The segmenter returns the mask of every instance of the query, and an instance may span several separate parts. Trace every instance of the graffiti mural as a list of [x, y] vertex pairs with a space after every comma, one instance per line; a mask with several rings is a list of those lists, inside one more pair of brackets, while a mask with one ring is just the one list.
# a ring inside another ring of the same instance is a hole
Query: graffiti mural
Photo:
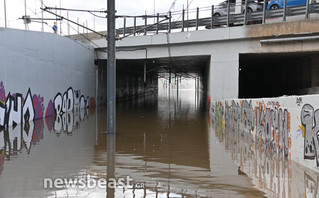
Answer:
[[256, 142], [263, 141], [267, 147], [278, 152], [283, 152], [284, 156], [288, 157], [289, 143], [289, 129], [290, 117], [287, 109], [277, 108], [278, 107], [270, 108], [266, 107], [261, 104], [256, 109]]
[[0, 126], [4, 127], [8, 127], [8, 126], [20, 124], [22, 122], [27, 122], [35, 119], [35, 108], [37, 104], [38, 105], [42, 106], [42, 102], [41, 101], [34, 105], [32, 96], [31, 95], [31, 90], [29, 89], [24, 100], [22, 97], [22, 94], [18, 93], [12, 95], [9, 93], [6, 98], [5, 101], [0, 101]]
[[90, 102], [88, 96], [86, 100], [82, 94], [81, 96], [81, 91], [79, 90], [72, 91], [74, 90], [70, 87], [64, 94], [58, 93], [55, 97], [53, 103], [55, 118], [54, 126], [53, 127], [55, 131], [61, 131], [72, 132], [74, 124], [77, 121], [74, 121], [74, 114], [78, 114], [80, 115], [75, 117], [79, 118], [78, 117], [82, 120], [84, 119], [84, 116], [88, 114], [88, 110], [90, 106]]
[[[313, 95], [309, 96], [296, 96], [282, 97], [274, 99], [255, 99], [249, 100], [245, 99], [241, 100], [210, 101], [210, 111], [211, 123], [221, 122], [223, 127], [233, 132], [234, 136], [241, 135], [249, 144], [254, 144], [257, 146], [262, 146], [272, 152], [274, 152], [281, 156], [287, 157], [310, 168], [319, 168], [319, 106], [315, 106], [319, 101], [318, 95]], [[222, 134], [222, 128], [219, 128], [217, 133]]]
[[222, 102], [211, 102], [211, 110], [213, 113], [213, 122], [224, 122], [225, 128], [243, 137], [246, 141], [251, 143], [255, 142], [256, 145], [262, 145], [271, 150], [288, 158], [291, 139], [290, 134], [290, 114], [287, 109], [281, 108], [278, 102], [272, 101], [265, 104], [261, 101], [256, 101], [256, 105], [253, 105], [252, 101], [245, 100], [237, 101], [233, 100], [230, 102], [226, 100], [224, 106]]
[[94, 112], [94, 109], [89, 111], [90, 104], [94, 108], [95, 102], [94, 98], [85, 97], [81, 94], [81, 90], [75, 90], [71, 87], [66, 90], [63, 94], [57, 93], [54, 99], [49, 101], [45, 109], [44, 102], [45, 98], [40, 95], [32, 95], [30, 87], [25, 95], [18, 93], [11, 94], [10, 92], [6, 95], [5, 87], [2, 81], [0, 83], [0, 176], [2, 172], [5, 160], [9, 160], [11, 155], [15, 155], [25, 149], [29, 153], [30, 153], [32, 145], [36, 145], [43, 137], [44, 124], [43, 117], [50, 133], [53, 130], [58, 136], [63, 132], [68, 135], [72, 135], [72, 130], [80, 126], [80, 121], [82, 121], [88, 116], [89, 112]]
[[[289, 109], [284, 108], [275, 103], [267, 105], [260, 101], [254, 106], [248, 101], [237, 102], [233, 101], [225, 102], [219, 102], [212, 103], [211, 109], [215, 113], [210, 115], [216, 117], [211, 120], [213, 130], [219, 141], [225, 143], [225, 148], [227, 152], [238, 167], [238, 174], [244, 174], [250, 177], [252, 181], [257, 188], [265, 193], [267, 197], [319, 197], [319, 177], [318, 172], [309, 169], [303, 166], [302, 167], [291, 162], [291, 160], [283, 155], [284, 151], [280, 149], [275, 152], [269, 152], [271, 143], [268, 147], [262, 142], [282, 140], [287, 135], [283, 134], [280, 138], [279, 133], [286, 133], [287, 129], [290, 138]], [[307, 118], [313, 112], [315, 116], [315, 110], [306, 105], [303, 112], [304, 117], [301, 121], [311, 127], [311, 134], [315, 128], [316, 116]], [[265, 133], [259, 135], [260, 139], [258, 143], [254, 141], [250, 143], [244, 134], [252, 134], [256, 133], [258, 121], [260, 124], [260, 133]], [[254, 109], [252, 114], [248, 113], [246, 123], [251, 120], [252, 125], [245, 125], [244, 111], [243, 107], [247, 104], [247, 111]], [[267, 141], [267, 125], [269, 125], [271, 131], [277, 130], [277, 137], [270, 136], [271, 138]], [[280, 147], [280, 144], [275, 143], [274, 148]], [[226, 116], [230, 116], [229, 121], [225, 120]], [[253, 119], [249, 119], [249, 115], [253, 115]], [[288, 142], [282, 141], [282, 146]], [[258, 119], [256, 113], [260, 114]], [[311, 160], [315, 158], [312, 154]], [[269, 109], [267, 116], [267, 108]], [[277, 124], [273, 124], [274, 120]]]
[[305, 128], [304, 145], [304, 159], [316, 159], [316, 163], [318, 167], [319, 165], [319, 143], [318, 139], [319, 123], [318, 125], [319, 119], [319, 109], [315, 110], [310, 104], [306, 104], [302, 107], [301, 114], [301, 122]]
[[305, 187], [304, 192], [305, 197], [319, 197], [319, 190], [318, 186], [319, 182], [318, 183], [319, 179], [318, 175], [312, 173], [312, 174], [307, 171], [305, 171], [304, 174]]
[[76, 111], [80, 109], [84, 109], [84, 108], [88, 109], [89, 107], [89, 98], [85, 99], [83, 95], [80, 96], [80, 90], [72, 91], [74, 90], [70, 87], [63, 95], [60, 93], [57, 94], [54, 99], [53, 103], [55, 115], [58, 115], [75, 110]]
[[85, 112], [81, 112], [85, 114], [88, 108], [89, 110], [90, 104], [94, 105], [95, 103], [94, 98], [85, 97], [82, 95], [80, 90], [75, 90], [75, 92], [71, 86], [63, 95], [58, 92], [53, 101], [53, 103], [50, 99], [45, 112], [44, 99], [41, 95], [32, 95], [30, 87], [28, 90], [24, 98], [21, 93], [10, 94], [10, 91], [6, 97], [5, 93], [5, 89], [2, 80], [0, 83], [0, 127], [6, 127], [19, 124], [24, 122], [28, 122], [32, 120], [38, 119], [49, 116], [61, 116], [65, 113], [73, 111], [80, 111], [81, 109], [85, 109]]

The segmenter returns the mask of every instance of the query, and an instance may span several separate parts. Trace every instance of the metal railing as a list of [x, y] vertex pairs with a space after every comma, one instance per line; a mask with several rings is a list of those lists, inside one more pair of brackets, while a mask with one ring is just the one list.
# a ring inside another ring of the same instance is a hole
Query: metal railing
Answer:
[[[138, 35], [157, 34], [162, 32], [183, 31], [190, 28], [193, 30], [197, 30], [201, 27], [207, 29], [233, 26], [244, 25], [261, 24], [266, 23], [266, 19], [281, 19], [286, 22], [286, 18], [292, 16], [300, 16], [304, 15], [305, 19], [310, 17], [310, 14], [319, 13], [319, 3], [310, 3], [311, 0], [307, 0], [306, 5], [293, 7], [285, 7], [281, 9], [270, 10], [266, 10], [267, 2], [268, 1], [264, 0], [260, 9], [256, 11], [249, 10], [247, 1], [241, 5], [235, 5], [242, 7], [236, 10], [240, 12], [235, 14], [229, 2], [227, 3], [226, 14], [221, 14], [217, 15], [216, 12], [222, 8], [215, 6], [194, 9], [186, 13], [184, 10], [167, 13], [167, 20], [160, 20], [159, 16], [164, 14], [157, 14], [157, 17], [151, 16], [152, 18], [145, 16], [143, 19], [144, 24], [137, 25], [136, 19], [135, 17], [133, 25], [129, 26], [129, 22], [125, 17], [123, 21], [123, 28], [117, 29], [117, 34], [125, 37], [129, 35]], [[191, 15], [190, 19], [186, 20]], [[177, 20], [173, 19], [177, 18]]]

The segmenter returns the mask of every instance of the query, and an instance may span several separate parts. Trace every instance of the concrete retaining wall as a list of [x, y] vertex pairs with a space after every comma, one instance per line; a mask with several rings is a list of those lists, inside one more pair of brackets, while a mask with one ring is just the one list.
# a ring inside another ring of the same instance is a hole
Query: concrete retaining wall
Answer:
[[308, 95], [306, 96], [297, 96], [274, 98], [231, 100], [218, 101], [210, 103], [210, 113], [211, 121], [215, 124], [219, 124], [219, 128], [223, 128], [243, 137], [248, 144], [253, 145], [258, 148], [262, 148], [281, 157], [287, 158], [314, 170], [319, 171], [319, 143], [318, 139], [319, 121], [319, 95]]
[[83, 109], [95, 104], [95, 81], [96, 69], [94, 63], [94, 50], [92, 47], [78, 43], [68, 38], [52, 34], [37, 32], [8, 29], [0, 28], [0, 95], [0, 126], [9, 126], [22, 122], [49, 116], [54, 114], [61, 115], [65, 112], [70, 111]]

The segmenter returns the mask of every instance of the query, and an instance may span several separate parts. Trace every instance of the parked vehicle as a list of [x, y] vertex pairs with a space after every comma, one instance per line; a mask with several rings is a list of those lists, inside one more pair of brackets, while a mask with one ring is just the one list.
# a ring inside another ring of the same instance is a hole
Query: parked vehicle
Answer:
[[[220, 16], [227, 15], [227, 12], [228, 0], [225, 0], [217, 5], [215, 8], [214, 12], [214, 16]], [[248, 0], [247, 7], [247, 12], [251, 12], [262, 11], [263, 7], [263, 3], [260, 3], [256, 1], [252, 0]], [[229, 0], [230, 4], [230, 14], [235, 14], [236, 6], [236, 0]], [[245, 0], [243, 0], [242, 3], [242, 5], [237, 5], [242, 7], [240, 9], [242, 13], [245, 12]]]
[[[270, 10], [282, 8], [284, 7], [284, 0], [273, 0], [269, 2], [268, 1], [267, 10]], [[287, 7], [291, 7], [298, 6], [306, 5], [307, 0], [287, 0]]]

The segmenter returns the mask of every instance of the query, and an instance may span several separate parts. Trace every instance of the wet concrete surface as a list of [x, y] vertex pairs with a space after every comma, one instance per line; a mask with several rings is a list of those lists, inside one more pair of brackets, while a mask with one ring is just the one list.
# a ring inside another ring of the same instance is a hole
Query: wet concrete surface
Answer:
[[[234, 136], [231, 132], [219, 127], [217, 123], [211, 120], [204, 106], [205, 102], [198, 94], [190, 90], [171, 91], [164, 89], [159, 94], [136, 99], [118, 104], [117, 113], [117, 132], [115, 136], [106, 134], [106, 109], [87, 110], [66, 114], [57, 119], [47, 118], [0, 132], [0, 197], [266, 197], [308, 197], [316, 197], [319, 176], [314, 173], [296, 165], [284, 159], [280, 159], [253, 145], [245, 142], [244, 138]], [[109, 185], [112, 178], [118, 180], [128, 176], [134, 181], [124, 188], [120, 185], [116, 187], [106, 185], [102, 187], [76, 186], [69, 186], [65, 184], [60, 188], [44, 188], [44, 180], [51, 178], [54, 182], [56, 178], [69, 179], [90, 179], [96, 182], [108, 179]]]

